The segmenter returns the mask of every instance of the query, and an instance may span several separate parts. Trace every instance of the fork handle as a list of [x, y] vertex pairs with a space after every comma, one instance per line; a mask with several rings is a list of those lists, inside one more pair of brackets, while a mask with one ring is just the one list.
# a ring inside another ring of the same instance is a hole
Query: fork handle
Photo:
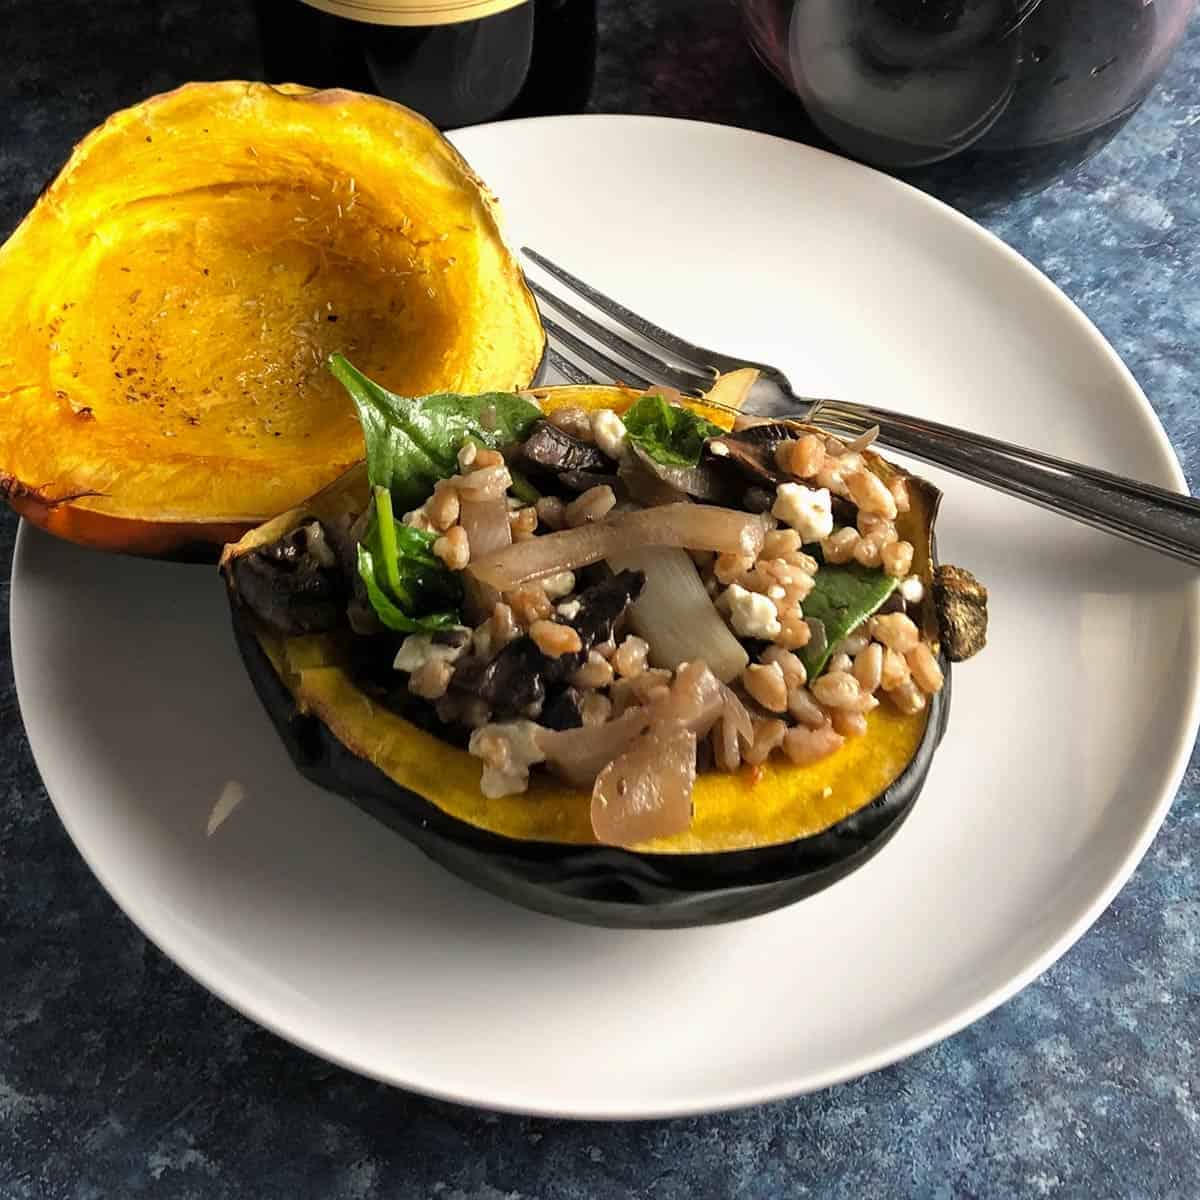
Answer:
[[1174, 492], [1012, 444], [958, 430], [953, 427], [884, 409], [825, 400], [809, 401], [794, 396], [795, 402], [808, 406], [807, 419], [844, 435], [857, 436], [878, 424], [880, 442], [893, 449], [1112, 534], [1149, 547], [1194, 566], [1200, 566], [1200, 501]]

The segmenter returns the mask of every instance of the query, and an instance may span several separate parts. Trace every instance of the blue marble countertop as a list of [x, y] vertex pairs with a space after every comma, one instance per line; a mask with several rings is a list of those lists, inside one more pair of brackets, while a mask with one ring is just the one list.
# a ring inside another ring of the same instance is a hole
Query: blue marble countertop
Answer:
[[[5, 637], [0, 669], [0, 1200], [135, 1197], [505, 1200], [730, 1197], [1067, 1197], [1194, 1200], [1200, 1189], [1200, 762], [1195, 757], [1164, 827], [1134, 877], [1093, 929], [1034, 985], [968, 1030], [898, 1066], [809, 1097], [729, 1114], [677, 1121], [598, 1125], [492, 1115], [401, 1093], [329, 1065], [261, 1030], [206, 993], [143, 939], [94, 881], [59, 824], [33, 764], [21, 724]], [[1200, 485], [1200, 436], [1190, 378], [1200, 330], [1200, 20], [1147, 104], [1098, 158], [1041, 194], [989, 206], [981, 220], [1040, 267], [1099, 325], [1150, 395], [1194, 486]], [[260, 73], [250, 8], [243, 0], [62, 0], [53, 6], [10, 0], [3, 7], [6, 54], [0, 145], [0, 236], [12, 228], [79, 136], [114, 109], [189, 78], [254, 77]], [[727, 0], [601, 0], [602, 39], [595, 109], [697, 117], [808, 139], [802, 113], [755, 63]], [[0, 516], [0, 557], [10, 560], [16, 521]], [[967, 192], [931, 177], [930, 188], [970, 208]]]

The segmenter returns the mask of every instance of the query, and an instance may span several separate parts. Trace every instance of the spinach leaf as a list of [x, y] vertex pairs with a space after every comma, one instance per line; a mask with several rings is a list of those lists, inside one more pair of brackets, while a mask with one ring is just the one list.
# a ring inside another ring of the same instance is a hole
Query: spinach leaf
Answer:
[[646, 396], [639, 399], [623, 416], [628, 437], [655, 461], [665, 465], [693, 467], [698, 465], [706, 438], [723, 435], [726, 431], [685, 407], [668, 404], [662, 396]]
[[805, 618], [820, 620], [826, 629], [826, 645], [818, 654], [805, 648], [799, 652], [810, 679], [816, 678], [825, 667], [835, 645], [882, 605], [898, 584], [898, 580], [880, 570], [867, 568], [852, 562], [844, 565], [822, 564], [816, 574], [814, 588], [802, 605]]
[[367, 531], [357, 549], [358, 569], [373, 608], [385, 626], [400, 632], [427, 632], [458, 624], [462, 593], [462, 581], [433, 554], [432, 548], [437, 536], [396, 522], [388, 488], [380, 486], [375, 488], [375, 509]]
[[387, 487], [400, 511], [415, 508], [430, 496], [437, 481], [457, 473], [457, 452], [468, 438], [489, 449], [520, 441], [542, 414], [534, 404], [512, 393], [490, 393], [468, 396], [445, 392], [417, 398], [400, 397], [370, 380], [341, 355], [335, 353], [328, 364], [332, 373], [346, 388], [357, 406], [364, 433], [369, 481], [374, 486]]

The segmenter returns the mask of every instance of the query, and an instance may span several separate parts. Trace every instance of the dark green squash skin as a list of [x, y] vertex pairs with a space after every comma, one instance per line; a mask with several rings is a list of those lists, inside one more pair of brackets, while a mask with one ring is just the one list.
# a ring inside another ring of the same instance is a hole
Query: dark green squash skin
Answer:
[[950, 706], [950, 663], [942, 656], [945, 686], [930, 702], [928, 724], [917, 752], [897, 780], [874, 801], [819, 835], [758, 849], [700, 854], [646, 854], [618, 848], [515, 840], [491, 833], [449, 816], [426, 799], [394, 782], [373, 764], [349, 751], [316, 717], [298, 713], [293, 698], [254, 635], [251, 619], [230, 593], [236, 642], [256, 691], [298, 770], [309, 780], [348, 799], [416, 845], [426, 855], [460, 877], [514, 903], [539, 912], [587, 924], [621, 928], [682, 928], [739, 920], [772, 911], [819, 892], [863, 866], [895, 834], [915, 805], [947, 726]]

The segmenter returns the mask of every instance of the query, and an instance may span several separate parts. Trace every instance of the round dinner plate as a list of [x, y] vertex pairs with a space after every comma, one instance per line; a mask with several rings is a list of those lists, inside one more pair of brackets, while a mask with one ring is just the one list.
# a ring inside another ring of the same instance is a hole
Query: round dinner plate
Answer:
[[[957, 670], [950, 729], [913, 816], [875, 860], [830, 890], [768, 917], [672, 933], [586, 928], [517, 909], [452, 877], [348, 803], [307, 784], [291, 767], [240, 667], [216, 570], [86, 552], [24, 528], [14, 566], [11, 608], [14, 664], [22, 711], [38, 766], [67, 830], [104, 886], [147, 936], [203, 984], [259, 1023], [337, 1063], [419, 1092], [500, 1109], [600, 1118], [695, 1113], [787, 1096], [878, 1069], [951, 1034], [1005, 1000], [1064, 952], [1105, 907], [1145, 852], [1175, 792], [1197, 729], [1197, 590], [1187, 569], [1038, 509], [929, 469], [945, 496], [938, 535], [943, 559], [968, 567], [991, 589], [991, 634], [986, 652]], [[458, 132], [453, 139], [501, 199], [513, 245], [523, 240], [687, 338], [783, 366], [799, 389], [907, 410], [1177, 488], [1184, 480], [1161, 427], [1131, 376], [1089, 321], [1033, 267], [965, 218], [889, 178], [819, 151], [735, 129], [651, 118], [592, 116], [508, 123]], [[208, 817], [231, 781], [246, 797], [211, 837]]]

